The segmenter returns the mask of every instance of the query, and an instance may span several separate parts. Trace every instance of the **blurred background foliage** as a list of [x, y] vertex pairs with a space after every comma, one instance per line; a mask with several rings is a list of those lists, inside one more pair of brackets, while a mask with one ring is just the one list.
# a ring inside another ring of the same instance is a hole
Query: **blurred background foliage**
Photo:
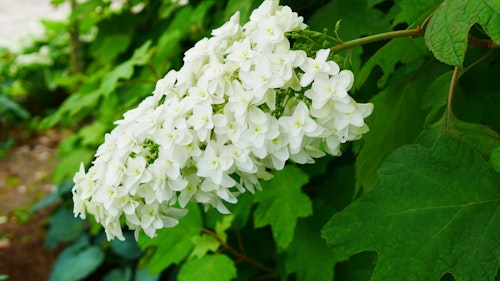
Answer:
[[[154, 90], [156, 81], [164, 76], [169, 69], [180, 69], [184, 52], [228, 19], [236, 11], [241, 11], [242, 23], [247, 20], [251, 10], [261, 4], [260, 0], [235, 0], [191, 1], [185, 6], [170, 0], [84, 0], [52, 0], [54, 7], [68, 2], [72, 10], [67, 20], [60, 22], [44, 20], [45, 36], [16, 52], [3, 48], [0, 53], [0, 151], [12, 145], [5, 132], [16, 127], [36, 131], [55, 127], [69, 129], [72, 133], [59, 144], [59, 163], [52, 179], [59, 189], [32, 208], [36, 211], [58, 201], [57, 207], [50, 218], [46, 246], [55, 249], [62, 243], [65, 247], [54, 267], [50, 280], [138, 280], [176, 280], [183, 257], [168, 263], [146, 249], [163, 247], [150, 241], [138, 245], [128, 232], [126, 241], [107, 241], [101, 227], [91, 219], [84, 221], [73, 218], [71, 196], [72, 178], [81, 163], [90, 164], [97, 147], [125, 111], [134, 107]], [[375, 114], [366, 121], [374, 134], [367, 135], [367, 149], [362, 150], [359, 141], [345, 148], [342, 158], [326, 158], [311, 166], [300, 167], [311, 179], [304, 189], [314, 203], [314, 220], [300, 220], [296, 241], [315, 240], [305, 230], [319, 229], [333, 213], [342, 210], [358, 195], [378, 185], [376, 172], [382, 161], [397, 147], [414, 141], [427, 126], [436, 123], [444, 111], [452, 67], [436, 61], [426, 47], [423, 39], [406, 39], [379, 42], [342, 52], [337, 59], [341, 67], [353, 70], [357, 80], [352, 95], [360, 102], [375, 102]], [[368, 35], [419, 26], [441, 1], [342, 0], [314, 0], [310, 1], [288, 0], [280, 3], [289, 6], [305, 18], [312, 30], [321, 31], [326, 28], [329, 34], [345, 41]], [[481, 63], [463, 74], [456, 91], [454, 113], [459, 119], [488, 126], [497, 134], [500, 130], [500, 90], [493, 81], [499, 72], [498, 51], [482, 59], [486, 51], [478, 48], [469, 50], [465, 64], [470, 65], [481, 58]], [[293, 242], [289, 251], [279, 252], [270, 234], [269, 227], [257, 229], [247, 222], [253, 201], [242, 197], [242, 210], [233, 211], [240, 226], [222, 227], [221, 233], [228, 232], [230, 244], [238, 244], [243, 240], [248, 247], [249, 255], [276, 269], [282, 280], [307, 280], [311, 276], [289, 257], [286, 263], [280, 257], [304, 252], [299, 243]], [[369, 280], [377, 255], [373, 252], [362, 252], [335, 266], [335, 280]], [[249, 280], [259, 275], [258, 269], [238, 264], [238, 280]], [[215, 229], [221, 218], [211, 211], [204, 215], [205, 224]], [[339, 19], [341, 28], [334, 35]], [[315, 280], [325, 280], [324, 276], [315, 276]]]

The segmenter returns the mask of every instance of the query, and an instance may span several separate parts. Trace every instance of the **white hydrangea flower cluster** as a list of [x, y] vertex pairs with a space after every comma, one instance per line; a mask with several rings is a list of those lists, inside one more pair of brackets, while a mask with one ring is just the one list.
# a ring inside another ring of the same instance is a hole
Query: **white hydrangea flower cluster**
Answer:
[[125, 224], [137, 234], [141, 229], [152, 238], [157, 229], [175, 226], [186, 213], [185, 205], [191, 201], [214, 207], [221, 213], [229, 213], [223, 202], [236, 203], [239, 194], [261, 188], [259, 181], [270, 179], [272, 170], [281, 170], [289, 159], [297, 163], [310, 163], [327, 153], [339, 156], [341, 143], [358, 139], [369, 130], [363, 120], [372, 112], [372, 104], [357, 104], [348, 94], [354, 78], [350, 71], [340, 69], [336, 63], [328, 60], [329, 49], [319, 50], [314, 58], [309, 58], [304, 51], [291, 49], [284, 32], [306, 28], [302, 18], [286, 6], [279, 6], [277, 1], [267, 0], [251, 14], [249, 22], [241, 27], [238, 12], [222, 26], [212, 32], [213, 37], [203, 39], [185, 53], [183, 68], [178, 71], [171, 71], [157, 83], [155, 91], [136, 108], [126, 112], [114, 130], [105, 136], [105, 141], [98, 149], [92, 166], [86, 173], [82, 163], [79, 173], [75, 174], [73, 193], [75, 215], [85, 218], [86, 213], [92, 214], [105, 228], [108, 239], [124, 239], [119, 218], [124, 218]]

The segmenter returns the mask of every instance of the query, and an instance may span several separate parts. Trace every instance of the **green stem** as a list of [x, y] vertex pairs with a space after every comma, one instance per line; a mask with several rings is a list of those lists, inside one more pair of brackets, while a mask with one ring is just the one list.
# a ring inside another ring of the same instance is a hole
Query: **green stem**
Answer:
[[344, 42], [331, 48], [332, 53], [337, 53], [346, 50], [350, 49], [354, 47], [370, 43], [386, 40], [402, 37], [418, 37], [423, 36], [424, 32], [421, 28], [415, 28], [417, 29], [403, 30], [393, 31], [374, 35], [368, 36], [362, 38], [356, 39], [350, 41]]
[[459, 76], [460, 68], [456, 65], [453, 72], [449, 90], [447, 103], [446, 114], [446, 133], [448, 133], [449, 132], [451, 128], [451, 124], [453, 116], [452, 109], [452, 100], [455, 89]]

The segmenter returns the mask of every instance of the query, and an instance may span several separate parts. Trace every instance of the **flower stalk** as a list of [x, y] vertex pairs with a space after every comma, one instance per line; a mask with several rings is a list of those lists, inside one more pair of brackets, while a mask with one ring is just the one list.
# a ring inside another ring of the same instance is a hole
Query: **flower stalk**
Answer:
[[338, 53], [342, 51], [347, 50], [359, 46], [375, 42], [393, 39], [403, 37], [419, 37], [424, 35], [423, 29], [419, 27], [415, 29], [394, 31], [377, 34], [356, 39], [344, 42], [331, 48], [332, 53]]

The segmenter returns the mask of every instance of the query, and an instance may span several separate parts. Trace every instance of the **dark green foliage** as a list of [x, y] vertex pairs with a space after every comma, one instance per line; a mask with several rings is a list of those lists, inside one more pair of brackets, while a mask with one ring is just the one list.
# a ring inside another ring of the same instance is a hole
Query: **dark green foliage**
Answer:
[[[35, 124], [42, 128], [57, 126], [68, 127], [75, 132], [60, 144], [60, 164], [55, 172], [54, 181], [61, 185], [58, 191], [36, 206], [37, 210], [61, 198], [62, 203], [49, 220], [48, 245], [53, 247], [63, 242], [68, 245], [54, 267], [51, 280], [295, 280], [302, 281], [347, 280], [494, 280], [500, 261], [499, 175], [500, 167], [500, 91], [498, 86], [500, 29], [500, 4], [495, 0], [389, 0], [281, 1], [304, 17], [310, 28], [304, 33], [289, 35], [297, 48], [308, 46], [301, 36], [312, 36], [311, 55], [319, 48], [329, 48], [352, 39], [409, 28], [423, 31], [414, 38], [395, 38], [359, 46], [331, 56], [342, 67], [354, 71], [355, 81], [351, 94], [357, 101], [374, 103], [374, 112], [366, 121], [371, 130], [360, 140], [342, 147], [343, 156], [319, 158], [316, 164], [301, 166], [290, 163], [270, 181], [262, 182], [263, 190], [240, 195], [237, 204], [228, 206], [232, 213], [225, 216], [210, 208], [206, 213], [197, 206], [190, 206], [190, 213], [174, 228], [160, 230], [154, 239], [141, 234], [137, 245], [131, 233], [125, 232], [126, 241], [105, 241], [103, 229], [90, 218], [85, 221], [73, 218], [69, 183], [82, 162], [89, 165], [98, 146], [124, 112], [134, 107], [154, 90], [155, 83], [171, 69], [180, 69], [183, 53], [239, 10], [244, 23], [261, 0], [192, 1], [186, 6], [174, 6], [171, 1], [149, 0], [128, 0], [119, 10], [112, 10], [109, 1], [91, 0], [77, 4], [68, 23], [44, 22], [49, 40], [34, 43], [22, 53], [37, 53], [44, 45], [53, 64], [47, 67], [34, 63], [17, 67], [15, 73], [9, 73], [18, 55], [2, 50], [0, 62], [0, 122], [19, 122], [32, 114], [45, 118]], [[82, 40], [79, 56], [82, 67], [79, 73], [72, 72], [69, 31], [72, 25], [78, 27]], [[52, 102], [36, 113], [25, 103], [35, 91]], [[143, 10], [135, 11], [133, 7], [145, 3]]]

